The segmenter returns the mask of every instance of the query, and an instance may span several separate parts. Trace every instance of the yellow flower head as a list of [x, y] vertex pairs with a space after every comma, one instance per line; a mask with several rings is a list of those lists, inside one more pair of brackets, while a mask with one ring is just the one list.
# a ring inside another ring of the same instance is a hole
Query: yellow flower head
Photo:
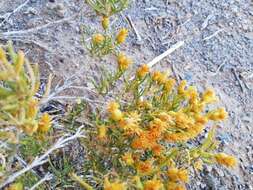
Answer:
[[132, 158], [132, 153], [128, 152], [126, 153], [122, 156], [122, 160], [128, 165], [133, 165], [134, 163], [133, 156]]
[[120, 53], [117, 58], [119, 68], [122, 70], [126, 70], [129, 66], [130, 65], [133, 63], [132, 59], [128, 58], [125, 54], [121, 53]]
[[194, 169], [197, 170], [202, 170], [203, 168], [203, 161], [201, 160], [197, 160], [193, 165]]
[[122, 30], [121, 28], [116, 38], [117, 43], [119, 44], [124, 43], [128, 34], [128, 30], [126, 28], [122, 28]]
[[216, 162], [227, 167], [235, 167], [237, 162], [235, 158], [232, 156], [228, 155], [224, 153], [219, 153], [215, 155]]
[[98, 127], [98, 138], [101, 139], [105, 139], [106, 138], [107, 128], [105, 125], [102, 125]]
[[160, 84], [164, 84], [165, 83], [167, 78], [167, 74], [166, 73], [162, 73], [158, 71], [156, 71], [152, 73], [152, 80], [158, 82]]
[[143, 65], [139, 67], [137, 71], [137, 75], [139, 78], [143, 78], [145, 75], [149, 73], [149, 69], [148, 65], [144, 64]]
[[175, 79], [170, 78], [170, 79], [167, 80], [164, 84], [164, 90], [167, 92], [171, 92], [176, 82]]
[[124, 183], [116, 182], [111, 183], [108, 179], [109, 178], [105, 178], [104, 183], [104, 190], [126, 190], [125, 184]]
[[104, 16], [103, 15], [101, 23], [103, 28], [105, 29], [103, 30], [107, 30], [109, 26], [110, 21], [109, 18], [110, 17]]
[[51, 127], [51, 118], [49, 114], [48, 113], [44, 113], [41, 118], [39, 122], [38, 129], [38, 131], [44, 133], [48, 132], [48, 131]]
[[102, 34], [95, 34], [94, 36], [93, 34], [92, 41], [94, 44], [100, 44], [104, 42], [105, 38]]
[[147, 160], [143, 162], [144, 161], [142, 161], [137, 164], [137, 170], [141, 173], [148, 173], [152, 171], [153, 167], [152, 162], [149, 160]]
[[186, 183], [189, 181], [188, 171], [184, 169], [183, 169], [172, 168], [168, 170], [168, 173], [167, 173], [170, 180], [176, 182], [180, 181]]
[[199, 114], [195, 114], [194, 117], [196, 123], [204, 125], [208, 122], [208, 118], [206, 116]]
[[152, 150], [154, 154], [154, 155], [159, 156], [161, 155], [159, 154], [161, 154], [163, 150], [163, 146], [159, 144], [155, 144], [152, 148]]
[[225, 108], [220, 108], [218, 109], [208, 113], [207, 115], [208, 119], [215, 121], [219, 121], [224, 120], [228, 117], [228, 114], [225, 110]]
[[139, 114], [135, 112], [132, 112], [128, 114], [127, 117], [126, 117], [120, 121], [119, 125], [122, 129], [123, 128], [127, 135], [135, 135], [133, 134], [140, 135], [142, 133], [142, 129], [139, 126], [138, 122], [141, 120]]
[[163, 184], [160, 180], [154, 179], [150, 180], [149, 180], [145, 182], [144, 186], [144, 190], [159, 190], [163, 189]]
[[173, 120], [172, 116], [165, 112], [161, 112], [160, 114], [159, 112], [158, 118], [162, 121], [169, 123], [171, 123]]
[[112, 119], [115, 121], [120, 121], [123, 117], [123, 113], [118, 109], [114, 110], [113, 113], [112, 111], [110, 116], [111, 118]]
[[178, 94], [180, 95], [184, 95], [185, 93], [185, 88], [187, 84], [187, 81], [186, 80], [182, 80], [178, 87]]
[[202, 95], [202, 100], [203, 102], [209, 104], [207, 103], [211, 103], [217, 101], [218, 99], [215, 94], [214, 90], [210, 89], [207, 89]]
[[167, 186], [167, 190], [186, 190], [186, 188], [182, 185], [175, 182], [169, 182]]
[[194, 86], [189, 86], [185, 94], [188, 99], [189, 97], [190, 102], [193, 102], [197, 100], [198, 95], [197, 88]]
[[113, 112], [114, 110], [119, 109], [120, 105], [116, 102], [113, 101], [109, 103], [107, 109], [109, 113]]
[[120, 105], [116, 102], [113, 101], [109, 103], [107, 109], [107, 111], [111, 113], [112, 112], [117, 109], [119, 109]]

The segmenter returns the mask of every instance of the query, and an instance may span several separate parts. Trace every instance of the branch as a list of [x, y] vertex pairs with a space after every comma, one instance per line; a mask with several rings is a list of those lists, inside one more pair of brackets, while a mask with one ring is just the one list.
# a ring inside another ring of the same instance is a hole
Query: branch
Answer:
[[66, 22], [74, 18], [79, 15], [79, 12], [69, 17], [55, 21], [45, 24], [44, 25], [33, 28], [28, 29], [24, 30], [17, 31], [13, 31], [1, 33], [0, 34], [1, 35], [5, 36], [16, 35], [24, 34], [38, 31], [39, 30], [46, 28], [52, 25], [55, 25], [61, 23]]
[[184, 41], [180, 41], [175, 44], [169, 49], [160, 55], [156, 57], [150, 62], [147, 64], [150, 68], [151, 67], [155, 65], [157, 63], [163, 59], [167, 56], [169, 55], [179, 48], [184, 45]]

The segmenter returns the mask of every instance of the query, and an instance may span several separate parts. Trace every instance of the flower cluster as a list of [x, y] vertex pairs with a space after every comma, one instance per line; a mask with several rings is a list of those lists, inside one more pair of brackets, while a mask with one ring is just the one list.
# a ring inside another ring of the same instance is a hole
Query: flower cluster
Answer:
[[[101, 170], [93, 172], [106, 173], [106, 177], [103, 185], [105, 189], [132, 189], [157, 190], [161, 190], [166, 189], [171, 190], [184, 189], [190, 178], [190, 168], [197, 170], [201, 170], [204, 163], [217, 163], [229, 167], [233, 167], [237, 164], [234, 157], [221, 153], [214, 153], [218, 143], [215, 138], [215, 126], [211, 129], [208, 136], [201, 145], [194, 147], [188, 146], [188, 142], [193, 141], [206, 129], [207, 123], [214, 122], [220, 122], [226, 119], [228, 115], [224, 108], [219, 108], [212, 110], [208, 110], [209, 105], [218, 101], [217, 97], [212, 89], [208, 89], [202, 93], [198, 93], [196, 86], [188, 86], [186, 81], [181, 81], [177, 86], [175, 80], [166, 73], [157, 71], [151, 72], [147, 65], [142, 65], [137, 69], [135, 78], [126, 83], [124, 95], [117, 102], [113, 101], [108, 104], [107, 113], [107, 117], [97, 120], [96, 138], [93, 129], [90, 135], [91, 141], [91, 146], [99, 158], [107, 158], [99, 161], [92, 157], [95, 165], [99, 165], [108, 161], [108, 167], [103, 166]], [[125, 103], [120, 104], [121, 101]]]
[[[102, 13], [101, 25], [104, 30], [102, 33], [97, 33], [92, 36], [92, 39], [90, 45], [88, 49], [91, 53], [92, 54], [98, 57], [101, 57], [106, 55], [111, 54], [116, 57], [117, 65], [118, 66], [116, 72], [112, 73], [108, 72], [103, 72], [103, 74], [100, 79], [99, 83], [93, 81], [93, 83], [95, 87], [100, 94], [107, 94], [109, 90], [110, 87], [114, 85], [114, 82], [118, 80], [125, 72], [133, 62], [131, 58], [128, 57], [125, 53], [121, 52], [120, 52], [118, 47], [125, 42], [128, 35], [128, 30], [125, 28], [121, 28], [118, 32], [117, 34], [112, 34], [114, 35], [109, 34], [110, 18], [110, 16], [104, 15]], [[144, 72], [145, 72], [145, 68], [143, 68], [144, 70], [140, 71], [140, 75]]]

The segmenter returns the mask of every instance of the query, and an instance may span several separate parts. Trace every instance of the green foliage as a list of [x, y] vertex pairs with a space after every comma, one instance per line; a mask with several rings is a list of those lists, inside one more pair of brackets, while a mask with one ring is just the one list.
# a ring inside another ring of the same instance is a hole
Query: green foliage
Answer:
[[108, 17], [115, 14], [120, 12], [126, 8], [128, 7], [129, 1], [127, 0], [86, 0], [86, 3], [90, 5], [99, 15], [108, 16]]

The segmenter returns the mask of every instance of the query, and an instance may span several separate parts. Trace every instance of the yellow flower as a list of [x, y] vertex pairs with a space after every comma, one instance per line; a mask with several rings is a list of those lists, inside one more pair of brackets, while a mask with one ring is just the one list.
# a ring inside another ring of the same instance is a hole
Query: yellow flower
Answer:
[[38, 127], [38, 131], [44, 133], [48, 132], [49, 128], [50, 130], [51, 124], [51, 118], [49, 114], [48, 113], [44, 113], [40, 119]]
[[185, 95], [188, 99], [189, 97], [190, 102], [192, 103], [197, 100], [198, 96], [197, 88], [194, 86], [189, 86], [186, 92], [185, 91]]
[[139, 108], [150, 109], [152, 108], [152, 103], [148, 102], [150, 101], [143, 100], [139, 100], [137, 103], [137, 105]]
[[197, 160], [193, 165], [194, 169], [197, 170], [202, 170], [203, 168], [203, 161], [201, 160]]
[[186, 188], [182, 185], [175, 182], [169, 182], [167, 186], [167, 190], [186, 190]]
[[167, 92], [171, 92], [171, 91], [173, 88], [176, 82], [175, 79], [171, 79], [173, 78], [169, 79], [164, 83], [164, 90]]
[[168, 173], [167, 173], [170, 180], [176, 182], [180, 181], [186, 183], [189, 181], [188, 171], [184, 169], [183, 169], [172, 168], [168, 170]]
[[123, 128], [126, 132], [127, 135], [132, 135], [136, 134], [139, 135], [143, 132], [141, 128], [139, 126], [138, 121], [137, 119], [137, 122], [135, 118], [132, 118], [128, 116], [128, 117], [121, 120], [119, 124], [121, 128]]
[[142, 161], [137, 164], [137, 170], [141, 173], [148, 173], [152, 171], [152, 166], [153, 168], [152, 163], [150, 160], [147, 160], [143, 162], [144, 161]]
[[137, 71], [137, 75], [139, 78], [143, 78], [145, 75], [149, 73], [149, 69], [148, 65], [144, 64], [143, 65], [139, 67]]
[[152, 80], [158, 82], [160, 84], [164, 84], [165, 83], [167, 78], [167, 74], [166, 73], [162, 73], [158, 71], [156, 71], [152, 73]]
[[218, 99], [215, 94], [214, 90], [210, 89], [208, 89], [203, 93], [202, 97], [202, 101], [205, 103], [211, 103], [217, 101]]
[[110, 21], [109, 18], [110, 17], [104, 16], [103, 15], [101, 23], [103, 28], [105, 29], [103, 30], [107, 30], [109, 26]]
[[112, 111], [110, 116], [111, 118], [112, 119], [115, 121], [120, 121], [123, 117], [123, 113], [118, 109], [114, 110], [113, 113]]
[[120, 105], [116, 102], [113, 101], [109, 103], [107, 109], [109, 113], [110, 111], [110, 113], [117, 109], [119, 109]]
[[122, 53], [120, 53], [117, 58], [119, 68], [122, 70], [126, 70], [129, 66], [130, 65], [134, 62], [124, 54]]
[[92, 41], [94, 44], [100, 44], [103, 42], [104, 42], [105, 38], [102, 34], [95, 34], [94, 36], [93, 34]]
[[144, 190], [161, 190], [163, 187], [163, 185], [161, 181], [156, 179], [151, 179], [153, 180], [149, 180], [145, 182], [144, 186]]
[[122, 30], [121, 28], [116, 38], [117, 43], [119, 44], [124, 43], [128, 34], [128, 30], [126, 28], [122, 28]]
[[160, 156], [160, 155], [163, 150], [163, 146], [162, 146], [159, 144], [155, 144], [152, 148], [152, 150], [154, 154], [154, 155], [159, 156]]
[[208, 121], [208, 118], [206, 116], [199, 114], [195, 114], [194, 117], [196, 123], [199, 124], [205, 125]]
[[225, 165], [227, 167], [235, 167], [237, 162], [235, 158], [232, 156], [228, 155], [224, 153], [219, 153], [215, 155], [216, 162], [222, 165]]
[[212, 111], [207, 114], [208, 119], [215, 121], [219, 121], [224, 120], [228, 117], [228, 114], [225, 110], [225, 108], [219, 108], [219, 109]]
[[111, 183], [108, 179], [109, 178], [105, 178], [104, 183], [104, 190], [126, 190], [125, 184], [124, 183], [116, 182]]
[[133, 165], [134, 163], [133, 156], [132, 158], [132, 153], [128, 152], [129, 153], [125, 153], [122, 157], [122, 160], [128, 165]]
[[189, 181], [188, 171], [185, 169], [180, 169], [178, 172], [178, 176], [179, 180], [185, 183], [188, 183]]
[[187, 84], [187, 81], [186, 80], [182, 80], [178, 87], [178, 94], [180, 95], [184, 95], [185, 93], [185, 88]]
[[107, 128], [105, 125], [102, 125], [98, 127], [98, 137], [99, 139], [103, 139], [106, 138]]
[[110, 102], [107, 109], [110, 114], [111, 119], [115, 120], [113, 121], [118, 121], [122, 119], [123, 117], [123, 115], [119, 108], [119, 104], [115, 102]]

